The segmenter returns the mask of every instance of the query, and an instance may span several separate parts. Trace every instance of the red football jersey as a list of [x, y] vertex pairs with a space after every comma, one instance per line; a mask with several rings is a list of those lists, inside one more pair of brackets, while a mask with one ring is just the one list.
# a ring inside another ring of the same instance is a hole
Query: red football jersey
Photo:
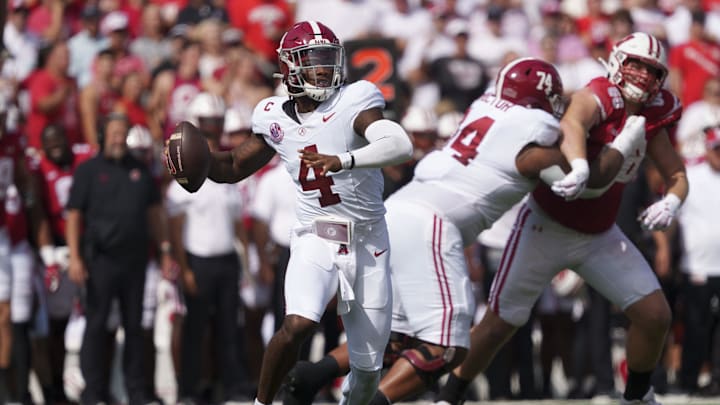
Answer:
[[94, 151], [88, 144], [78, 144], [73, 147], [73, 161], [71, 165], [60, 167], [48, 159], [44, 155], [41, 159], [36, 169], [36, 173], [42, 195], [45, 212], [49, 219], [53, 236], [56, 239], [65, 240], [65, 206], [68, 200], [74, 172], [78, 165], [93, 156]]
[[0, 228], [6, 224], [5, 201], [9, 187], [15, 183], [15, 172], [17, 169], [16, 165], [18, 161], [23, 161], [23, 153], [24, 147], [20, 136], [15, 133], [7, 133], [0, 137]]
[[[560, 224], [580, 232], [592, 234], [605, 231], [613, 225], [617, 216], [625, 183], [616, 182], [603, 194], [596, 198], [567, 201], [553, 193], [549, 186], [541, 182], [533, 192], [533, 196], [543, 210]], [[587, 158], [590, 163], [599, 155], [605, 145], [612, 142], [624, 125], [627, 115], [620, 89], [605, 78], [596, 78], [587, 85], [593, 92], [601, 108], [602, 121], [590, 129], [587, 144]], [[679, 98], [663, 88], [660, 93], [639, 113], [646, 118], [646, 137], [648, 141], [658, 134], [661, 129], [671, 126], [681, 118], [682, 108]]]

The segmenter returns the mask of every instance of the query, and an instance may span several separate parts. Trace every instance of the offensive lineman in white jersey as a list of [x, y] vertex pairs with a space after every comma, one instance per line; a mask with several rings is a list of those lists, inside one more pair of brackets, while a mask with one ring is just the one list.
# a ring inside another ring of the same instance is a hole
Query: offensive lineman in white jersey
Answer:
[[412, 158], [412, 144], [402, 126], [383, 118], [384, 99], [377, 87], [366, 80], [344, 86], [344, 50], [335, 34], [323, 24], [313, 21], [303, 21], [295, 24], [282, 38], [278, 51], [282, 79], [291, 98], [271, 97], [259, 102], [253, 114], [253, 131], [256, 135], [229, 152], [214, 153], [208, 178], [218, 182], [237, 182], [264, 166], [277, 151], [294, 181], [297, 192], [297, 222], [291, 237], [291, 255], [285, 279], [286, 316], [281, 327], [270, 341], [263, 360], [255, 405], [271, 403], [285, 375], [295, 362], [299, 346], [314, 330], [331, 298], [337, 293], [350, 350], [350, 374], [343, 387], [343, 404], [364, 405], [372, 398], [378, 385], [384, 352], [390, 332], [392, 302], [389, 272], [389, 244], [382, 197], [383, 181], [380, 167], [401, 163]]
[[[571, 169], [557, 146], [560, 136], [559, 119], [564, 109], [560, 76], [551, 64], [535, 58], [524, 58], [509, 63], [498, 74], [495, 94], [487, 93], [473, 103], [453, 136], [442, 150], [433, 152], [418, 163], [413, 180], [386, 200], [388, 227], [392, 252], [390, 261], [393, 290], [392, 334], [388, 354], [396, 360], [382, 380], [371, 404], [380, 405], [396, 402], [423, 391], [441, 376], [462, 362], [470, 345], [470, 327], [475, 308], [463, 247], [470, 245], [483, 229], [487, 229], [504, 213], [536, 187], [538, 177], [551, 184], [564, 174], [543, 169], [560, 164], [567, 172]], [[292, 398], [285, 403], [308, 404], [319, 387], [326, 383], [314, 376], [330, 376], [332, 368], [339, 374], [348, 369], [341, 347], [316, 364], [302, 362], [291, 372], [288, 387]], [[621, 167], [624, 158], [645, 133], [641, 124], [626, 127], [593, 167], [589, 181], [590, 187], [599, 187], [609, 182]]]

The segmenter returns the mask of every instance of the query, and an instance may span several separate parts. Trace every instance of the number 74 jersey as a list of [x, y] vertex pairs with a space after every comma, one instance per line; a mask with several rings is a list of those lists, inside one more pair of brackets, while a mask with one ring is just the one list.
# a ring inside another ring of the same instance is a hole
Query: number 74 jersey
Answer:
[[267, 144], [276, 150], [295, 184], [297, 197], [296, 212], [301, 225], [309, 225], [314, 217], [325, 215], [337, 215], [359, 222], [373, 222], [382, 218], [385, 212], [382, 196], [383, 186], [383, 177], [380, 169], [354, 169], [321, 175], [319, 170], [309, 169], [301, 164], [298, 150], [304, 149], [327, 155], [336, 155], [357, 149], [368, 144], [367, 140], [354, 132], [353, 125], [355, 119], [360, 112], [372, 108], [384, 108], [385, 104], [383, 97], [375, 85], [367, 81], [359, 81], [340, 88], [332, 97], [320, 104], [312, 113], [298, 114], [295, 109], [294, 102], [286, 97], [271, 97], [259, 102], [253, 113], [253, 133], [262, 135]]
[[414, 199], [430, 207], [460, 228], [465, 244], [474, 240], [481, 231], [487, 228], [536, 186], [536, 180], [529, 179], [520, 174], [516, 167], [516, 157], [522, 148], [532, 143], [548, 147], [557, 142], [560, 130], [558, 120], [543, 110], [526, 108], [486, 93], [471, 105], [455, 133], [442, 150], [432, 152], [419, 162], [412, 181], [389, 198]]

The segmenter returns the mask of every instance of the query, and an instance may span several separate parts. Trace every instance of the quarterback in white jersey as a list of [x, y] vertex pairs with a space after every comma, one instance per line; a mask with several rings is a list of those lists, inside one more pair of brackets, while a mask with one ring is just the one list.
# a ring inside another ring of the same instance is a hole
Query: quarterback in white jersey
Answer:
[[291, 236], [291, 253], [285, 280], [286, 315], [281, 328], [272, 338], [265, 353], [255, 404], [270, 404], [287, 372], [294, 364], [299, 346], [314, 329], [333, 296], [338, 295], [338, 311], [342, 316], [347, 335], [351, 372], [343, 387], [343, 404], [364, 405], [373, 397], [379, 382], [384, 350], [389, 338], [392, 300], [389, 272], [389, 244], [382, 200], [383, 179], [380, 168], [410, 160], [413, 146], [401, 125], [383, 118], [384, 101], [380, 92], [373, 84], [363, 81], [344, 86], [344, 50], [335, 34], [322, 23], [304, 20], [294, 25], [282, 38], [278, 50], [282, 78], [290, 98], [270, 97], [258, 103], [253, 115], [253, 137], [229, 152], [213, 153], [208, 177], [217, 182], [236, 182], [256, 171], [278, 153], [296, 185], [298, 221]]
[[297, 217], [300, 224], [310, 226], [317, 216], [335, 215], [351, 219], [356, 222], [375, 222], [383, 218], [385, 211], [382, 199], [383, 179], [381, 171], [376, 168], [359, 168], [321, 175], [321, 169], [308, 168], [298, 157], [298, 150], [322, 153], [328, 155], [338, 155], [367, 145], [367, 141], [355, 133], [352, 124], [359, 112], [374, 108], [385, 108], [383, 96], [375, 85], [366, 81], [359, 81], [339, 88], [334, 96], [318, 106], [314, 112], [298, 113], [286, 97], [270, 97], [260, 102], [253, 112], [253, 133], [262, 134], [265, 142], [277, 151], [294, 181], [297, 191]]
[[[483, 230], [487, 228], [535, 187], [539, 178], [551, 183], [562, 177], [562, 172], [552, 175], [543, 169], [559, 164], [567, 171], [570, 167], [557, 146], [560, 133], [558, 118], [563, 112], [562, 83], [554, 66], [539, 59], [525, 58], [510, 63], [499, 72], [495, 94], [487, 93], [472, 104], [455, 133], [443, 149], [431, 153], [418, 163], [413, 180], [386, 199], [388, 227], [392, 252], [390, 259], [393, 290], [393, 311], [391, 343], [388, 357], [395, 362], [381, 381], [372, 405], [394, 403], [423, 390], [464, 359], [470, 345], [470, 327], [475, 308], [464, 251]], [[301, 376], [322, 374], [327, 360], [308, 365], [302, 362], [291, 374], [291, 389], [296, 403], [307, 404], [312, 398], [312, 388], [319, 385], [314, 379]], [[594, 188], [605, 183], [613, 174], [594, 168], [589, 181]], [[606, 153], [601, 161], [609, 163], [606, 170], [618, 170], [622, 161], [621, 153]], [[341, 372], [345, 366], [340, 349], [330, 354], [336, 361]], [[622, 139], [631, 138], [628, 132]]]

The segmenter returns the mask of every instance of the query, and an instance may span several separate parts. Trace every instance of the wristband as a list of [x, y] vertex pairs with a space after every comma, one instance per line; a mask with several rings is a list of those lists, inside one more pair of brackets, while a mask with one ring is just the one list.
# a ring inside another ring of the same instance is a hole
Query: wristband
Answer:
[[582, 173], [589, 174], [589, 167], [588, 163], [586, 159], [578, 158], [574, 159], [570, 163], [572, 170], [578, 172]]
[[678, 196], [673, 193], [669, 193], [665, 195], [664, 200], [667, 203], [668, 207], [672, 213], [675, 213], [682, 203], [682, 202]]
[[354, 156], [351, 152], [348, 152], [337, 155], [341, 163], [341, 165], [342, 169], [347, 170], [354, 168], [355, 164], [355, 160]]

